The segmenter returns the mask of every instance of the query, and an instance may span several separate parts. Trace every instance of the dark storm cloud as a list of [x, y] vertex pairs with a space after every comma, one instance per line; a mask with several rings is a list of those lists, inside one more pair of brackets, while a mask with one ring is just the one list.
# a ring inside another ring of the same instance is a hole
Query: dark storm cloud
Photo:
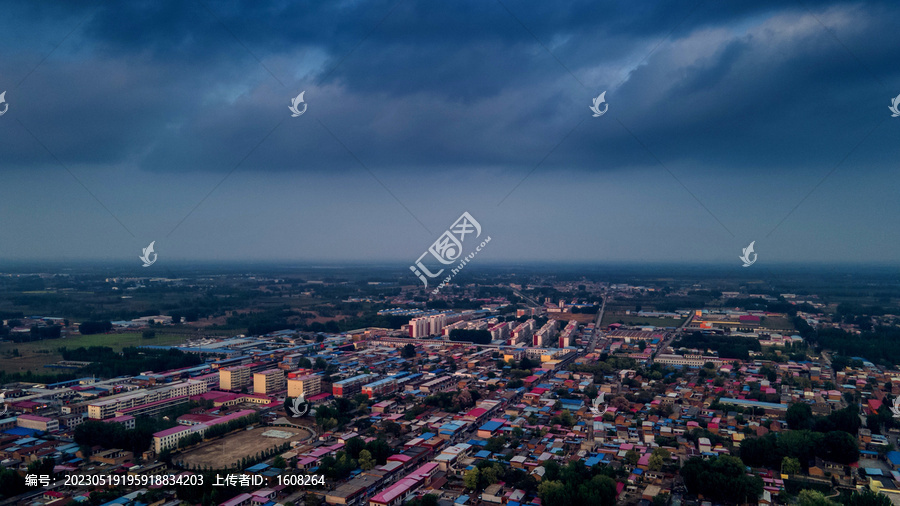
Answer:
[[[12, 5], [5, 22], [34, 24], [33, 37], [0, 39], [0, 89], [11, 89], [80, 20], [87, 19], [20, 87], [7, 95], [16, 116], [67, 164], [133, 164], [150, 171], [229, 170], [246, 157], [241, 169], [249, 172], [359, 170], [356, 161], [318, 122], [324, 123], [359, 159], [380, 170], [430, 171], [453, 168], [497, 169], [525, 173], [585, 117], [585, 122], [553, 152], [541, 169], [615, 170], [654, 163], [653, 157], [618, 124], [619, 120], [665, 163], [693, 162], [705, 170], [827, 165], [837, 160], [884, 115], [898, 77], [900, 10], [887, 3], [838, 2], [809, 4], [770, 2], [662, 2], [651, 4], [577, 2], [565, 7], [549, 2], [503, 2], [555, 56], [550, 56], [498, 2], [197, 2], [54, 3]], [[15, 122], [3, 121], [0, 142], [8, 169], [49, 164], [48, 155]], [[302, 118], [286, 118], [290, 98], [305, 89], [309, 110]], [[602, 118], [590, 118], [590, 99], [606, 89], [611, 112]], [[872, 164], [887, 161], [893, 153], [869, 148], [859, 155]], [[671, 30], [672, 36], [646, 57]]]

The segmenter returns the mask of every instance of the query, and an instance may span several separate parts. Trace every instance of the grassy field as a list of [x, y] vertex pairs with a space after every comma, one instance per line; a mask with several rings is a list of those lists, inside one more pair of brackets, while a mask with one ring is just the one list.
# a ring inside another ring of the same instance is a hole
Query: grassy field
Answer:
[[549, 313], [547, 316], [552, 319], [560, 320], [560, 325], [565, 326], [569, 320], [575, 320], [582, 324], [588, 324], [594, 322], [596, 319], [596, 314], [582, 314], [560, 313]]
[[[184, 343], [184, 336], [176, 336], [157, 333], [157, 337], [153, 339], [143, 339], [141, 333], [122, 333], [120, 334], [99, 334], [21, 343], [3, 342], [0, 346], [0, 370], [8, 372], [24, 372], [29, 370], [35, 373], [50, 374], [76, 371], [68, 369], [45, 368], [44, 365], [54, 363], [62, 360], [61, 354], [56, 350], [60, 347], [73, 348], [96, 346], [106, 346], [118, 351], [125, 347], [145, 345], [171, 345]], [[12, 349], [18, 349], [20, 357], [12, 357]]]
[[604, 327], [614, 323], [623, 322], [627, 325], [648, 325], [660, 327], [679, 327], [684, 321], [684, 319], [664, 318], [659, 318], [641, 317], [634, 315], [626, 315], [622, 313], [605, 312], [601, 324]]

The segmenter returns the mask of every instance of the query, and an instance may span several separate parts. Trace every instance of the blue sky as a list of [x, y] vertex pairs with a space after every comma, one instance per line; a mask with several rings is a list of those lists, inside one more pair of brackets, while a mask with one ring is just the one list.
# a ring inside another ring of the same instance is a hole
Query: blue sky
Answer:
[[[441, 3], [408, 0], [325, 2], [195, 2], [5, 2], [0, 23], [0, 85], [10, 109], [0, 119], [1, 259], [137, 261], [141, 248], [154, 241], [161, 260], [413, 261], [465, 210], [477, 218], [493, 241], [479, 257], [491, 262], [520, 261], [739, 263], [740, 249], [755, 240], [760, 262], [896, 262], [900, 122], [887, 108], [900, 92], [900, 7], [891, 2], [648, 2], [635, 6], [619, 2], [546, 3], [509, 0]], [[595, 119], [589, 110], [592, 99], [605, 90], [609, 111]], [[303, 90], [308, 112], [293, 119], [287, 106]]]

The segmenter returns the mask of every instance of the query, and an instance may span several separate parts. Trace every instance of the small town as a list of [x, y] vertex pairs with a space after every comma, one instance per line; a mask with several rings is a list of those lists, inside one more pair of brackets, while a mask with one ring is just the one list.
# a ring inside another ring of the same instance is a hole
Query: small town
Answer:
[[[107, 377], [93, 375], [52, 383], [18, 381], [3, 385], [6, 413], [0, 421], [0, 453], [5, 504], [142, 506], [192, 504], [232, 506], [314, 505], [507, 505], [735, 503], [768, 505], [838, 496], [900, 498], [900, 454], [897, 450], [900, 369], [844, 353], [815, 348], [827, 330], [859, 335], [872, 326], [893, 323], [895, 315], [835, 319], [817, 296], [716, 293], [711, 296], [767, 308], [644, 310], [631, 301], [655, 290], [630, 284], [558, 284], [552, 289], [575, 296], [539, 303], [530, 296], [539, 286], [506, 286], [511, 297], [465, 298], [471, 310], [431, 310], [414, 301], [416, 289], [375, 300], [382, 308], [373, 316], [399, 322], [399, 328], [368, 327], [335, 332], [286, 329], [251, 335], [193, 338], [174, 345], [142, 344], [118, 354], [99, 349], [68, 350], [51, 369], [79, 371], [100, 360], [111, 370]], [[105, 336], [142, 331], [145, 343], [174, 325], [170, 314], [84, 325], [44, 316], [5, 321], [7, 336], [64, 333], [59, 342], [78, 338], [79, 330]], [[135, 374], [116, 374], [115, 362], [139, 360], [164, 365]], [[44, 476], [43, 487], [27, 487], [23, 475]], [[460, 287], [460, 295], [475, 295], [475, 287]]]

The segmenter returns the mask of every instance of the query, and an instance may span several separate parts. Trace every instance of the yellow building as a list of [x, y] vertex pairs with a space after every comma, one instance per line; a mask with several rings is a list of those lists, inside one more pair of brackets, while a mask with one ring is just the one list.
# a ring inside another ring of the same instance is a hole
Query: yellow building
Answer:
[[254, 393], [261, 394], [270, 394], [285, 390], [286, 387], [284, 371], [280, 369], [274, 368], [253, 374], [253, 383]]
[[234, 366], [219, 370], [219, 382], [221, 390], [232, 391], [237, 391], [242, 389], [250, 384], [251, 376], [251, 369], [247, 366]]
[[310, 397], [321, 393], [321, 375], [305, 375], [290, 379], [287, 381], [288, 397]]

